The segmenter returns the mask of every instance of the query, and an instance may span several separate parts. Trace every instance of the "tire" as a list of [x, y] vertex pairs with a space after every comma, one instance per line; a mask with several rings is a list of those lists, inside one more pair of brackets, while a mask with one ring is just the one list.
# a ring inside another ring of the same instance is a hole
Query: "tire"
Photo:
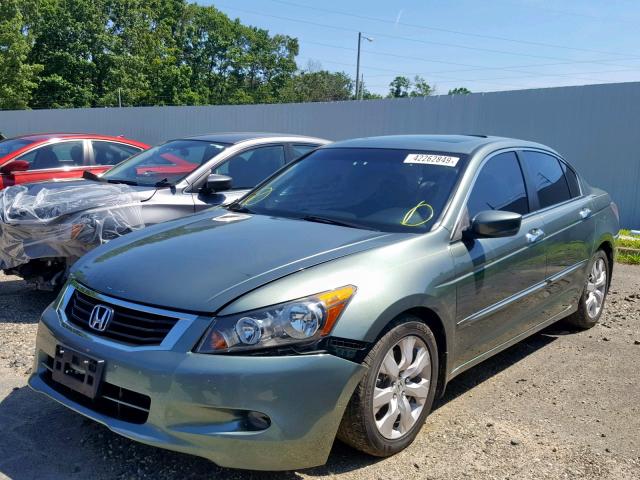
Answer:
[[[570, 316], [566, 318], [566, 322], [572, 326], [581, 329], [587, 329], [591, 328], [597, 324], [603, 312], [609, 287], [611, 267], [608, 257], [604, 251], [598, 250], [594, 255], [589, 264], [587, 276], [584, 284], [583, 291], [578, 304], [578, 310]], [[598, 308], [594, 308], [593, 299], [597, 300], [598, 295], [602, 296]], [[599, 271], [605, 277], [595, 278]]]
[[[339, 428], [337, 438], [356, 449], [374, 456], [384, 457], [392, 455], [404, 449], [413, 442], [431, 409], [436, 393], [438, 374], [438, 353], [436, 340], [431, 330], [415, 316], [405, 315], [398, 319], [395, 326], [377, 341], [363, 362], [369, 369], [356, 388], [347, 407]], [[394, 362], [400, 373], [395, 378], [386, 372], [395, 370], [389, 362]], [[420, 361], [428, 353], [428, 366]], [[379, 395], [376, 401], [378, 404], [374, 410], [374, 392]], [[413, 357], [410, 363], [403, 359], [409, 356]], [[379, 405], [383, 398], [386, 403]], [[396, 410], [398, 416], [393, 420]], [[393, 355], [387, 360], [387, 354]], [[404, 346], [405, 354], [401, 353]], [[415, 376], [408, 376], [416, 372]]]

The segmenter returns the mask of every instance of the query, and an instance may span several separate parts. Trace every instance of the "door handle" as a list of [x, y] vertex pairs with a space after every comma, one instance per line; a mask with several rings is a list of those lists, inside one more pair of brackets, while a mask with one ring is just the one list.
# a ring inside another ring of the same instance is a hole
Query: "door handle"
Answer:
[[526, 235], [526, 236], [528, 243], [534, 243], [542, 239], [545, 235], [544, 231], [542, 229], [538, 228], [532, 228]]
[[584, 219], [590, 217], [592, 212], [591, 209], [587, 208], [584, 208], [579, 211], [579, 214], [582, 219]]

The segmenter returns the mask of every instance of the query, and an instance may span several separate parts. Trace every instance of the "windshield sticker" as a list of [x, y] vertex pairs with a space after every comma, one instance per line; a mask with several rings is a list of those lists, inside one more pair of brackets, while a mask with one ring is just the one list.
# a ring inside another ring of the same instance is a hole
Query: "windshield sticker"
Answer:
[[214, 221], [225, 223], [229, 223], [247, 219], [251, 217], [251, 215], [244, 214], [240, 213], [228, 213], [211, 219]]
[[[409, 210], [405, 215], [401, 223], [403, 226], [414, 227], [422, 226], [428, 222], [433, 218], [434, 214], [433, 207], [429, 204], [423, 201], [422, 200], [419, 204]], [[418, 210], [422, 208], [426, 208], [427, 210], [420, 211]], [[426, 217], [422, 216], [426, 214]]]
[[442, 166], [455, 167], [459, 161], [459, 157], [443, 155], [425, 154], [410, 154], [405, 158], [404, 163], [408, 163], [428, 165], [438, 165]]

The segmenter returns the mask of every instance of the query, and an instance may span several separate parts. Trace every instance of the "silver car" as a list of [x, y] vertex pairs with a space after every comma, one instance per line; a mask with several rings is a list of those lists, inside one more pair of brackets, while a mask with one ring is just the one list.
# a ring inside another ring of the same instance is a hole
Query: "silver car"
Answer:
[[119, 164], [101, 176], [86, 172], [83, 180], [39, 183], [10, 187], [0, 192], [0, 268], [9, 274], [19, 275], [43, 289], [49, 289], [61, 284], [71, 264], [89, 250], [105, 242], [147, 226], [185, 216], [216, 205], [225, 204], [237, 199], [283, 166], [328, 141], [320, 138], [293, 135], [258, 133], [221, 133], [173, 140], [150, 149]]
[[335, 437], [369, 454], [386, 457], [407, 447], [417, 435], [436, 398], [456, 375], [564, 317], [577, 328], [593, 327], [602, 314], [614, 264], [619, 212], [607, 193], [587, 184], [559, 154], [542, 144], [502, 138], [466, 136], [400, 136], [350, 140], [324, 146], [293, 163], [234, 204], [129, 234], [89, 253], [75, 265], [66, 288], [40, 319], [31, 387], [120, 434], [148, 444], [201, 456], [227, 467], [274, 470], [309, 467], [325, 463]]

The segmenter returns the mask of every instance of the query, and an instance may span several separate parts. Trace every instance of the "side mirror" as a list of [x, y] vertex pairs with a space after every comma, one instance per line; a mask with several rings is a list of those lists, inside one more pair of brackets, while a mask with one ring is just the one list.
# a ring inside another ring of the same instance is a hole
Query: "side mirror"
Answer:
[[473, 218], [470, 231], [474, 237], [506, 237], [516, 235], [520, 229], [522, 219], [522, 215], [511, 212], [496, 210], [489, 210], [480, 212]]
[[21, 160], [14, 160], [0, 167], [0, 173], [6, 174], [10, 174], [14, 172], [27, 171], [31, 165], [27, 161]]
[[231, 189], [232, 183], [232, 178], [228, 176], [224, 175], [214, 174], [210, 174], [208, 177], [204, 187], [204, 190], [208, 192], [216, 192], [225, 191]]

